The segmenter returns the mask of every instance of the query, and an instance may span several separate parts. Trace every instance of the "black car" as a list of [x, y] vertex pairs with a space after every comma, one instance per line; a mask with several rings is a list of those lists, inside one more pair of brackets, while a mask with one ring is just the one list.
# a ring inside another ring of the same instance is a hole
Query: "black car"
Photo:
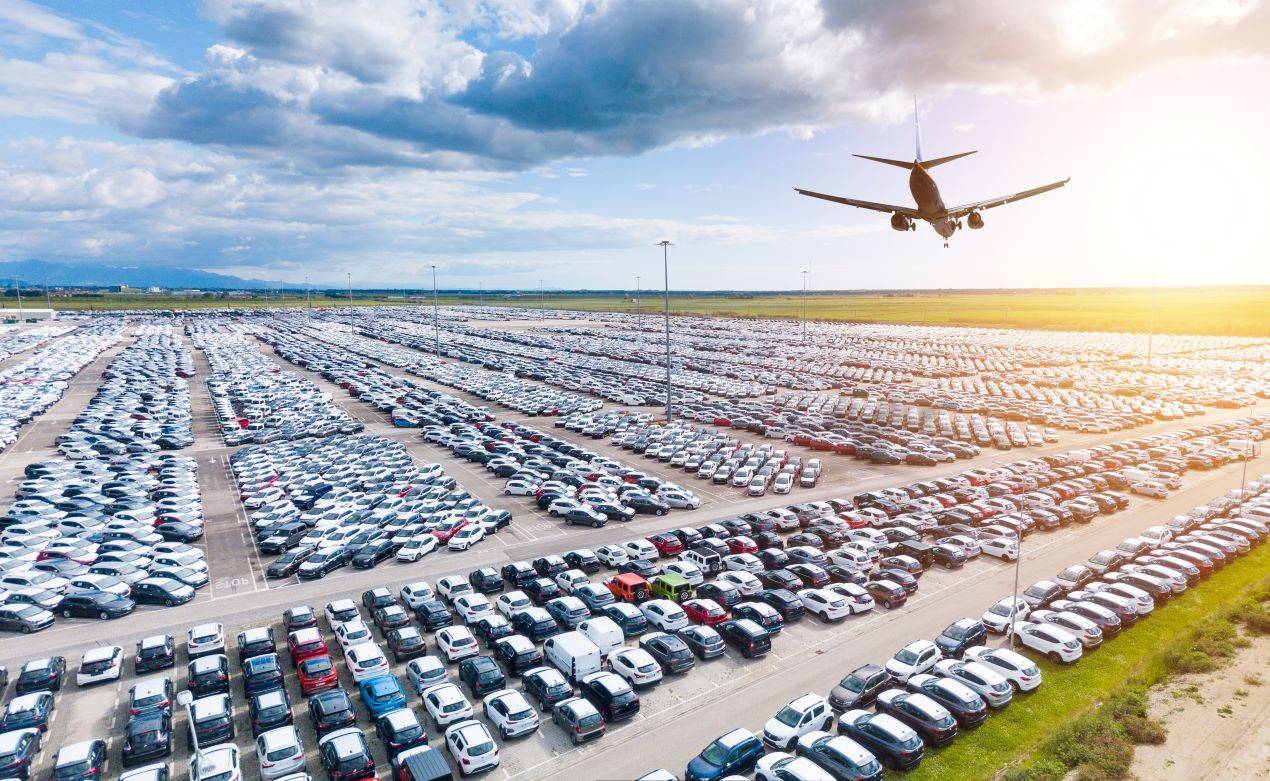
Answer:
[[783, 621], [787, 624], [801, 619], [805, 613], [804, 605], [795, 593], [788, 589], [780, 588], [778, 589], [765, 589], [757, 594], [757, 599], [773, 607], [780, 615]]
[[925, 696], [897, 689], [889, 689], [880, 694], [874, 707], [880, 712], [889, 714], [914, 730], [927, 746], [941, 747], [946, 745], [957, 737], [957, 721], [947, 709]]
[[59, 749], [50, 774], [51, 781], [92, 781], [102, 778], [107, 760], [106, 741], [97, 739], [90, 741], [83, 758], [72, 758], [68, 761], [63, 761], [61, 754], [66, 748]]
[[496, 659], [503, 664], [511, 675], [518, 676], [529, 670], [541, 666], [544, 658], [542, 652], [533, 642], [523, 635], [511, 635], [499, 639], [493, 643], [493, 654]]
[[284, 611], [283, 624], [284, 632], [289, 633], [299, 629], [317, 626], [317, 615], [310, 606], [296, 606]]
[[806, 757], [830, 774], [833, 778], [852, 779], [859, 781], [882, 781], [883, 769], [881, 765], [871, 753], [850, 742], [843, 740], [835, 741], [833, 737], [825, 735], [806, 742], [800, 741], [795, 745], [798, 755]]
[[454, 615], [446, 604], [437, 598], [420, 603], [415, 609], [416, 616], [427, 631], [434, 631], [454, 624]]
[[589, 550], [584, 549], [568, 551], [563, 556], [566, 563], [570, 568], [579, 570], [589, 575], [597, 572], [601, 569], [601, 564], [595, 554]]
[[646, 494], [631, 492], [624, 499], [627, 505], [638, 513], [653, 514], [660, 516], [664, 515], [670, 510], [670, 506], [666, 503], [659, 500], [650, 495]]
[[31, 661], [24, 664], [15, 683], [16, 694], [21, 695], [39, 691], [60, 691], [65, 678], [66, 670], [66, 662], [63, 656], [55, 656]]
[[783, 550], [778, 547], [763, 548], [755, 555], [763, 564], [766, 570], [776, 570], [784, 567], [790, 562], [790, 558]]
[[574, 697], [574, 691], [567, 679], [552, 667], [541, 667], [526, 672], [522, 679], [522, 686], [526, 695], [538, 703], [541, 710], [550, 711], [555, 704]]
[[289, 698], [285, 689], [276, 689], [250, 697], [248, 712], [253, 738], [271, 729], [292, 724], [293, 720], [293, 711], [290, 705]]
[[512, 624], [516, 632], [524, 635], [535, 641], [541, 641], [560, 633], [560, 627], [546, 610], [538, 607], [518, 611], [513, 617]]
[[831, 707], [839, 711], [865, 707], [872, 703], [882, 691], [894, 684], [894, 678], [882, 667], [875, 664], [866, 664], [857, 668], [842, 679], [830, 692], [829, 700]]
[[634, 573], [648, 580], [661, 573], [661, 567], [653, 561], [645, 559], [634, 559], [622, 563], [616, 568], [618, 574]]
[[364, 544], [350, 559], [351, 566], [360, 569], [370, 569], [394, 555], [395, 551], [391, 540], [381, 539]]
[[276, 652], [276, 647], [272, 626], [265, 627], [257, 627], [238, 633], [237, 640], [240, 665], [252, 657]]
[[1030, 586], [1019, 595], [1032, 610], [1048, 606], [1051, 602], [1064, 596], [1065, 592], [1064, 587], [1054, 581], [1042, 580]]
[[924, 694], [948, 710], [962, 728], [974, 728], [983, 723], [987, 714], [987, 705], [981, 696], [963, 684], [948, 678], [930, 675], [917, 675], [911, 677], [906, 684], [908, 691]]
[[473, 634], [488, 647], [501, 638], [515, 634], [515, 630], [510, 622], [503, 615], [497, 613], [484, 616], [472, 622], [469, 626]]
[[97, 618], [103, 620], [120, 618], [133, 612], [136, 604], [132, 599], [103, 591], [68, 593], [58, 607], [58, 613], [66, 618], [75, 617]]
[[638, 714], [640, 709], [640, 701], [633, 688], [626, 680], [613, 673], [601, 672], [588, 675], [579, 683], [579, 694], [590, 702], [603, 716], [606, 722], [612, 724], [632, 718]]
[[747, 619], [734, 619], [719, 624], [715, 628], [724, 642], [735, 648], [746, 658], [762, 658], [771, 650], [771, 635], [760, 625]]
[[242, 668], [244, 689], [248, 696], [283, 687], [283, 672], [280, 660], [276, 653], [270, 653], [249, 658], [243, 662]]
[[472, 695], [478, 699], [489, 693], [502, 689], [506, 686], [506, 677], [502, 670], [492, 657], [482, 655], [463, 660], [459, 666], [459, 677], [467, 686]]
[[549, 579], [567, 570], [568, 566], [562, 557], [553, 555], [536, 558], [532, 563], [533, 569], [537, 573], [539, 578], [544, 578]]
[[680, 636], [660, 632], [643, 636], [639, 641], [639, 647], [648, 652], [661, 666], [665, 672], [675, 674], [685, 673], [694, 667], [696, 659], [689, 645]]
[[726, 610], [730, 610], [742, 600], [739, 589], [716, 582], [706, 582], [697, 588], [695, 594], [697, 598], [713, 600]]
[[389, 650], [391, 651], [396, 662], [406, 661], [427, 654], [427, 648], [425, 639], [418, 629], [411, 627], [401, 627], [389, 630], [385, 636]]
[[734, 607], [731, 612], [732, 618], [737, 619], [744, 618], [753, 621], [762, 627], [773, 637], [780, 633], [784, 627], [784, 619], [778, 611], [766, 602], [746, 602]]
[[987, 630], [981, 621], [969, 618], [964, 618], [951, 624], [939, 635], [935, 639], [935, 643], [946, 658], [961, 658], [967, 649], [973, 646], [987, 644]]
[[297, 572], [300, 566], [315, 552], [316, 548], [308, 546], [304, 546], [287, 551], [269, 563], [264, 570], [267, 578], [278, 578], [289, 577]]
[[427, 745], [428, 740], [423, 726], [413, 712], [405, 708], [379, 716], [376, 720], [376, 733], [386, 750], [391, 760], [402, 752], [413, 747]]
[[43, 736], [39, 730], [28, 732], [15, 730], [7, 736], [0, 736], [0, 767], [8, 778], [30, 779], [33, 763], [40, 751]]
[[156, 757], [166, 757], [171, 753], [172, 745], [171, 719], [169, 714], [161, 710], [131, 717], [125, 726], [125, 738], [122, 750], [122, 759], [125, 767]]
[[864, 711], [851, 711], [839, 717], [838, 724], [839, 733], [846, 735], [862, 745], [876, 756], [886, 765], [899, 770], [907, 770], [917, 766], [924, 756], [924, 746], [920, 737], [910, 728], [892, 717]]
[[314, 553], [301, 566], [297, 571], [297, 576], [301, 579], [320, 579], [334, 571], [346, 566], [349, 562], [349, 553], [343, 548], [332, 548]]
[[545, 577], [539, 577], [525, 585], [522, 589], [535, 605], [542, 606], [550, 600], [561, 596], [561, 590], [555, 582]]
[[192, 749], [195, 736], [199, 746], [203, 747], [233, 740], [236, 732], [233, 716], [233, 706], [228, 694], [219, 694], [197, 699], [191, 709], [193, 720], [187, 722], [186, 739], [187, 747]]
[[379, 629], [385, 633], [389, 630], [409, 625], [410, 621], [409, 613], [397, 603], [376, 608], [372, 614], [372, 620]]
[[229, 689], [229, 665], [227, 657], [223, 654], [212, 654], [199, 657], [191, 661], [188, 666], [187, 683], [188, 688], [196, 698], [218, 693], [227, 693]]
[[931, 547], [931, 556], [933, 562], [947, 569], [959, 569], [965, 566], [967, 559], [965, 551], [955, 545], [947, 544], [936, 544]]
[[537, 578], [538, 576], [532, 565], [523, 561], [518, 561], [503, 566], [501, 572], [504, 581], [514, 588], [521, 589]]
[[757, 575], [766, 589], [783, 589], [795, 592], [804, 588], [803, 581], [791, 570], [784, 568], [767, 570]]
[[203, 533], [202, 527], [178, 521], [169, 521], [158, 524], [154, 528], [155, 532], [162, 536], [167, 541], [191, 543], [202, 538]]
[[626, 637], [637, 636], [648, 630], [647, 620], [639, 609], [628, 603], [616, 603], [603, 608], [599, 613], [613, 620], [622, 630]]
[[475, 570], [469, 574], [468, 581], [476, 592], [487, 594], [497, 593], [503, 591], [505, 586], [504, 582], [498, 571], [493, 568], [483, 568]]
[[315, 731], [320, 736], [337, 729], [352, 726], [356, 723], [356, 715], [349, 697], [342, 689], [337, 688], [319, 693], [308, 698], [308, 707]]
[[710, 627], [700, 626], [691, 626], [678, 632], [677, 635], [699, 659], [704, 660], [724, 655], [725, 645], [719, 633]]

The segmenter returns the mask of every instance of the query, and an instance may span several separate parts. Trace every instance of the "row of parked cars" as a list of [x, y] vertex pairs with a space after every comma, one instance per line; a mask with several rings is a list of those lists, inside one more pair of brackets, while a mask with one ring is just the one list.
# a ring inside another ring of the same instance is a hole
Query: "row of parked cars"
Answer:
[[512, 522], [510, 512], [491, 509], [460, 488], [438, 463], [418, 465], [400, 442], [376, 435], [297, 440], [243, 448], [230, 457], [241, 499], [250, 514], [249, 523], [261, 554], [275, 557], [266, 567], [267, 577], [321, 578], [345, 566], [370, 569], [388, 559], [413, 563], [441, 546], [464, 551]]
[[103, 353], [115, 345], [122, 336], [123, 328], [118, 324], [93, 320], [81, 326], [69, 334], [55, 338], [26, 359], [0, 371], [0, 450], [7, 448], [18, 439], [21, 427], [41, 415], [62, 398], [74, 377]]
[[[1053, 580], [1037, 582], [1016, 598], [1005, 597], [979, 619], [967, 618], [954, 622], [933, 640], [917, 640], [898, 650], [884, 665], [865, 664], [848, 673], [825, 697], [812, 692], [797, 696], [767, 721], [759, 735], [740, 727], [718, 738], [688, 763], [683, 777], [692, 781], [710, 781], [753, 771], [762, 781], [829, 781], [836, 778], [881, 779], [885, 768], [906, 771], [920, 764], [931, 749], [946, 746], [961, 734], [982, 724], [989, 713], [1006, 708], [1018, 694], [1034, 691], [1042, 684], [1042, 672], [1033, 660], [1013, 649], [1020, 647], [1057, 663], [1077, 663], [1085, 649], [1095, 648], [1226, 563], [1264, 541], [1270, 532], [1270, 503], [1263, 498], [1270, 487], [1269, 474], [1189, 515], [1175, 518], [1090, 559], [1067, 568]], [[1010, 649], [991, 646], [988, 634], [996, 632], [1012, 640]], [[642, 776], [647, 781], [677, 777], [665, 770]]]
[[172, 606], [188, 603], [209, 579], [203, 550], [188, 544], [202, 536], [203, 515], [194, 459], [173, 454], [138, 454], [117, 462], [92, 459], [69, 461], [54, 459], [28, 464], [15, 501], [0, 520], [0, 630], [27, 633], [49, 628], [55, 616], [112, 619], [131, 613], [138, 602]]
[[6, 325], [0, 333], [0, 362], [6, 361], [12, 357], [28, 350], [44, 345], [50, 340], [70, 332], [75, 326], [60, 323], [26, 328], [22, 328], [12, 325]]
[[361, 433], [365, 426], [331, 401], [330, 395], [322, 391], [311, 382], [293, 372], [284, 371], [260, 352], [238, 325], [192, 319], [187, 321], [186, 328], [195, 346], [203, 351], [212, 371], [206, 381], [226, 445], [258, 444], [303, 438]]
[[193, 443], [188, 378], [194, 376], [193, 359], [169, 324], [141, 324], [137, 326], [135, 340], [111, 361], [93, 398], [67, 430], [56, 438], [58, 450], [69, 459], [126, 457], [130, 454], [182, 449]]

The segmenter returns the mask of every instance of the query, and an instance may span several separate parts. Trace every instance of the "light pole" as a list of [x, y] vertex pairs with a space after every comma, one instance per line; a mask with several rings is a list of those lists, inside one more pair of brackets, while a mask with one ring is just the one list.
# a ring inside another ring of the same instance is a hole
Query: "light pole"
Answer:
[[672, 389], [670, 338], [669, 297], [668, 268], [668, 247], [673, 244], [668, 240], [663, 240], [657, 244], [663, 248], [664, 280], [664, 308], [665, 342], [666, 380], [666, 418], [667, 424], [671, 423], [672, 417], [671, 395]]
[[1254, 456], [1254, 443], [1252, 437], [1252, 430], [1257, 402], [1255, 395], [1249, 405], [1249, 413], [1245, 436], [1246, 448], [1243, 454], [1239, 505], [1241, 513], [1246, 499], [1246, 488], [1248, 463]]
[[349, 304], [351, 307], [353, 298], [352, 294], [351, 279], [351, 272], [346, 272], [347, 281], [348, 285], [348, 298]]
[[309, 275], [306, 274], [305, 278], [306, 298], [309, 311], [312, 310], [312, 300], [311, 289], [309, 281]]
[[803, 279], [803, 285], [802, 308], [803, 307], [802, 339], [805, 346], [807, 342], [807, 295], [809, 270], [804, 270], [801, 272]]
[[20, 282], [18, 278], [15, 277], [15, 286], [17, 298], [17, 305], [18, 313], [17, 318], [20, 322], [22, 319], [22, 303]]
[[636, 325], [637, 333], [637, 345], [638, 349], [642, 349], [642, 314], [640, 306], [641, 280], [641, 276], [636, 277], [637, 284], [635, 300]]
[[478, 283], [478, 290], [479, 304], [483, 307], [484, 303], [483, 294], [483, 281]]
[[1017, 646], [1016, 634], [1017, 612], [1017, 607], [1021, 564], [1022, 552], [1022, 536], [1020, 533], [1017, 540], [1016, 549], [1013, 594], [1010, 610], [1010, 643], [1012, 648]]
[[1153, 340], [1156, 318], [1157, 282], [1158, 259], [1153, 259], [1152, 274], [1152, 287], [1151, 298], [1150, 321], [1147, 350], [1147, 363], [1148, 369], [1152, 366]]
[[50, 311], [50, 318], [52, 315], [52, 310], [51, 297], [47, 282], [47, 278], [44, 281], [44, 290], [46, 297], [46, 304]]
[[543, 289], [543, 280], [539, 279], [540, 297], [540, 320], [545, 323], [545, 295]]
[[433, 299], [434, 321], [434, 353], [439, 361], [439, 317], [437, 291], [436, 272], [437, 266], [432, 263]]
[[194, 728], [191, 709], [193, 699], [193, 694], [188, 690], [183, 690], [178, 692], [176, 697], [177, 703], [183, 707], [186, 713], [187, 719], [188, 734], [192, 743], [192, 752], [195, 757], [198, 756], [200, 749], [196, 730]]

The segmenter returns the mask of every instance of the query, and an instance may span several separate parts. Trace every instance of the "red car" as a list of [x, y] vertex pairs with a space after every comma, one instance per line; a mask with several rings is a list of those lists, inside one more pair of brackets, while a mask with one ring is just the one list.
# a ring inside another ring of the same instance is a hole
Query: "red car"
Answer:
[[673, 556], [683, 552], [684, 548], [682, 541], [676, 535], [669, 533], [662, 533], [649, 536], [646, 538], [657, 550], [660, 556]]
[[869, 520], [858, 513], [852, 512], [846, 512], [838, 515], [837, 517], [846, 523], [850, 529], [858, 529], [870, 526]]
[[307, 657], [297, 666], [298, 675], [303, 695], [308, 695], [338, 686], [338, 672], [330, 656], [324, 655]]
[[715, 601], [708, 599], [691, 599], [684, 602], [681, 606], [689, 619], [694, 623], [712, 627], [727, 620], [729, 616], [728, 612]]
[[445, 521], [431, 532], [437, 538], [438, 542], [443, 544], [448, 542], [456, 533], [467, 526], [469, 522], [467, 518], [459, 518]]
[[724, 541], [731, 554], [748, 553], [758, 553], [758, 545], [754, 540], [747, 536], [741, 536], [729, 537]]
[[319, 630], [315, 627], [309, 627], [291, 632], [288, 636], [288, 649], [293, 666], [298, 664], [306, 659], [319, 656], [324, 656], [328, 654], [328, 647]]

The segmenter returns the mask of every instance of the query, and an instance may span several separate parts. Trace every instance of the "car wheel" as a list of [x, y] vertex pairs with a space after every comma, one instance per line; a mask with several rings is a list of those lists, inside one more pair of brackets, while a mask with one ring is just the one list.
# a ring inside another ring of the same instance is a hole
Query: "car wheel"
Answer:
[[566, 517], [564, 522], [566, 526], [572, 526], [573, 522], [571, 518]]
[[30, 634], [32, 630], [30, 626], [26, 625], [23, 625], [20, 630], [22, 634]]
[[165, 599], [163, 604], [167, 607], [173, 607], [175, 603], [172, 599]]
[[1062, 659], [1060, 655], [1056, 652], [1050, 652], [1047, 656], [1052, 662], [1057, 663], [1061, 663]]
[[109, 615], [107, 612], [103, 611], [99, 614], [99, 619], [102, 620], [107, 620], [109, 619]]
[[662, 509], [657, 509], [656, 511], [656, 515], [659, 516], [664, 516], [666, 511]]
[[558, 512], [553, 510], [549, 510], [549, 515], [553, 517], [558, 517]]
[[62, 613], [63, 617], [68, 619], [72, 617], [72, 614], [70, 610], [63, 610]]

